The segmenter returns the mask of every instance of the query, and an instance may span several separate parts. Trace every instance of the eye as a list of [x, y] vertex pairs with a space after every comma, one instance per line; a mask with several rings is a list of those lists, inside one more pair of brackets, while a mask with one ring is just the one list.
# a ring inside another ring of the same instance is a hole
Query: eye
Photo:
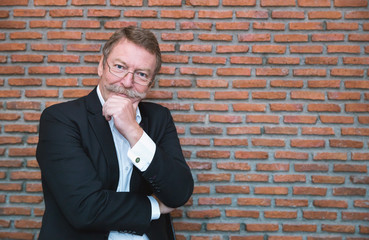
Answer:
[[147, 74], [144, 72], [137, 72], [137, 74], [136, 72], [137, 76], [143, 79], [147, 79], [148, 78], [148, 74]]
[[119, 64], [115, 64], [114, 67], [116, 70], [122, 71], [128, 69], [124, 66]]

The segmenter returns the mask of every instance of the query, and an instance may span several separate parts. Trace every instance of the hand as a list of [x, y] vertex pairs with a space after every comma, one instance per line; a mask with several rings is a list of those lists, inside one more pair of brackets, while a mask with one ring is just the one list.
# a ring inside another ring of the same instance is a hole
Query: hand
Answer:
[[143, 130], [136, 121], [136, 110], [138, 105], [138, 101], [133, 103], [130, 99], [122, 96], [114, 95], [108, 98], [103, 107], [103, 115], [107, 121], [110, 121], [112, 117], [114, 120], [114, 124], [117, 129], [128, 141], [132, 147], [134, 146], [143, 134]]
[[159, 203], [160, 213], [163, 214], [167, 214], [173, 211], [174, 210], [176, 209], [172, 208], [171, 208], [167, 206], [163, 203], [154, 195], [152, 195], [157, 201]]

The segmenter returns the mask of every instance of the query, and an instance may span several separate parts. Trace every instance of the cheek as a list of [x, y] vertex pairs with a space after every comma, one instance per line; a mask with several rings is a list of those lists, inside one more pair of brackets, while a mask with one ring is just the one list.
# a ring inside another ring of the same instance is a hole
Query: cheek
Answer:
[[110, 84], [115, 84], [120, 81], [118, 80], [120, 79], [117, 80], [108, 76], [106, 73], [106, 72], [101, 76], [101, 80], [100, 80], [103, 84], [112, 85]]
[[149, 88], [145, 86], [139, 86], [134, 88], [137, 92], [142, 93], [147, 93], [149, 90]]

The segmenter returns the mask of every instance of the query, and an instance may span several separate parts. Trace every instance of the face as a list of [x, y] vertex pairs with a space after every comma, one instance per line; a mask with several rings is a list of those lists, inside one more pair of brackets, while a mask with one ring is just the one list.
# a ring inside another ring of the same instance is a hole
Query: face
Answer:
[[[100, 77], [99, 87], [102, 95], [105, 101], [110, 97], [114, 95], [122, 96], [128, 98], [133, 102], [141, 101], [146, 95], [150, 88], [150, 85], [141, 85], [133, 80], [140, 76], [146, 76], [151, 80], [153, 76], [156, 64], [156, 58], [154, 54], [152, 54], [143, 48], [125, 39], [118, 42], [111, 51], [105, 64], [105, 66], [102, 58], [98, 67], [98, 74]], [[112, 68], [117, 69], [126, 69], [130, 72], [126, 76], [122, 77], [118, 77], [112, 73]], [[111, 70], [109, 72], [109, 66]]]

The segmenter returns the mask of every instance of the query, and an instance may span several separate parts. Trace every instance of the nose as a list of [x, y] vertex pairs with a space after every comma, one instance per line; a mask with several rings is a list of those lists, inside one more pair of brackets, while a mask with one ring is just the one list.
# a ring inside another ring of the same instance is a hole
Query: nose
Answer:
[[128, 71], [124, 77], [123, 77], [121, 81], [125, 88], [131, 88], [133, 86], [134, 82], [133, 76], [134, 76], [133, 74], [135, 73], [131, 72]]

